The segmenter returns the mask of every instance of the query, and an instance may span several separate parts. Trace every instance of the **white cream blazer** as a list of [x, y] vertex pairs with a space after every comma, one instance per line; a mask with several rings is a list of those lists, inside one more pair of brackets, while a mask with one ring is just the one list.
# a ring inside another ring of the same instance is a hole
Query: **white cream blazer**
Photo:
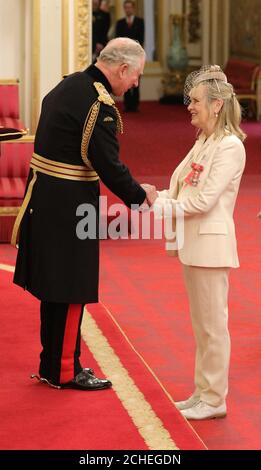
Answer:
[[[174, 255], [178, 255], [181, 262], [186, 265], [208, 267], [239, 267], [233, 213], [246, 158], [244, 145], [236, 135], [228, 135], [215, 139], [213, 135], [208, 139], [208, 145], [204, 147], [205, 135], [201, 135], [185, 158], [176, 169], [171, 177], [169, 189], [157, 192], [159, 196], [155, 202], [155, 206], [163, 206], [171, 201], [175, 205], [179, 204], [184, 211], [184, 244]], [[178, 192], [178, 182], [180, 174], [190, 160], [194, 162], [194, 155], [197, 162], [203, 165], [204, 169], [200, 175], [200, 180], [196, 188], [190, 185], [186, 185]]]

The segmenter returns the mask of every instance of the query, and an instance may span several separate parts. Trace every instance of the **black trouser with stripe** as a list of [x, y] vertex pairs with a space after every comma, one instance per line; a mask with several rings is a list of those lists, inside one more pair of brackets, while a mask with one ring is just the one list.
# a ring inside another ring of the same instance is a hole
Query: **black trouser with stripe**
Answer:
[[39, 373], [42, 378], [45, 378], [53, 384], [58, 385], [72, 380], [76, 375], [82, 371], [82, 367], [80, 363], [80, 345], [81, 337], [80, 330], [82, 319], [84, 305], [80, 304], [50, 303], [42, 301], [40, 309], [41, 319], [41, 341], [43, 349], [40, 355], [40, 362]]

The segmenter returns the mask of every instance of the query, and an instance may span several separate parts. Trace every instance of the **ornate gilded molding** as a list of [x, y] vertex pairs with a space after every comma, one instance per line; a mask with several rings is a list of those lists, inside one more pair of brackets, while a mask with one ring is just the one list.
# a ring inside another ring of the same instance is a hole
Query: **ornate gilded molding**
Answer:
[[82, 70], [86, 68], [91, 61], [91, 0], [75, 0], [75, 21], [74, 25], [75, 33], [75, 70]]

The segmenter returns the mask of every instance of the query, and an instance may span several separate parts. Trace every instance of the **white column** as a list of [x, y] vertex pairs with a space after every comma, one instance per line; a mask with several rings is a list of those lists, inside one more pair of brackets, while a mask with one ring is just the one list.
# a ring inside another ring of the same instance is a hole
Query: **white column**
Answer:
[[22, 58], [24, 54], [23, 44], [21, 42], [22, 33], [21, 28], [22, 24], [21, 19], [23, 17], [22, 12], [22, 2], [19, 0], [0, 0], [0, 42], [1, 46], [0, 59], [0, 78], [20, 78]]
[[41, 33], [40, 40], [40, 100], [62, 79], [61, 43], [62, 39], [61, 22], [62, 17], [61, 0], [41, 0], [40, 7], [40, 29]]
[[154, 54], [156, 45], [155, 44], [155, 31], [154, 10], [154, 0], [144, 0], [144, 18], [146, 26], [145, 29], [145, 49], [147, 57], [147, 61], [153, 61], [154, 59]]
[[23, 13], [24, 23], [24, 40], [25, 48], [24, 63], [23, 80], [22, 78], [23, 85], [21, 88], [21, 93], [23, 93], [23, 97], [22, 104], [23, 102], [22, 111], [23, 119], [27, 127], [30, 127], [31, 123], [31, 105], [32, 83], [32, 4], [31, 6], [32, 0], [24, 0], [24, 9]]
[[1, 46], [0, 61], [0, 79], [19, 79], [20, 103], [20, 116], [26, 127], [30, 127], [30, 120], [31, 66], [31, 0], [0, 0], [0, 42]]

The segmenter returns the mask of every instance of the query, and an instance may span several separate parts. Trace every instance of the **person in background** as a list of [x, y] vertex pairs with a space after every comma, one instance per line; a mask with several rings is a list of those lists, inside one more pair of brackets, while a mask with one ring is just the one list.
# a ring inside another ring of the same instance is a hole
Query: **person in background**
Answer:
[[102, 11], [109, 13], [110, 9], [109, 2], [110, 4], [109, 0], [101, 0], [100, 9]]
[[[135, 2], [132, 0], [124, 0], [123, 6], [125, 13], [125, 18], [120, 19], [116, 22], [115, 33], [115, 37], [128, 37], [139, 42], [143, 47], [144, 41], [144, 19], [140, 18], [135, 15]], [[138, 111], [140, 96], [139, 87], [128, 90], [124, 95], [124, 110], [127, 112], [133, 112]]]
[[93, 62], [95, 62], [101, 51], [104, 48], [108, 41], [108, 33], [110, 26], [111, 22], [110, 15], [109, 11], [105, 11], [103, 7], [101, 10], [101, 0], [93, 0], [92, 5], [92, 13], [93, 17], [92, 22], [92, 56]]
[[175, 403], [185, 418], [195, 420], [225, 417], [227, 412], [226, 402], [230, 356], [230, 337], [228, 327], [228, 305], [229, 273], [230, 269], [239, 267], [233, 212], [245, 163], [245, 149], [243, 143], [245, 136], [240, 127], [241, 117], [241, 110], [232, 85], [227, 82], [227, 78], [218, 65], [205, 66], [189, 75], [185, 84], [185, 95], [191, 117], [191, 124], [198, 129], [198, 137], [194, 146], [173, 173], [168, 190], [159, 191], [155, 206], [159, 210], [171, 206], [174, 217], [173, 222], [178, 223], [178, 206], [184, 215], [184, 243], [174, 247], [174, 240], [169, 233], [166, 249], [173, 255], [177, 255], [182, 263], [184, 279], [189, 301], [191, 319], [196, 345], [195, 373], [194, 377], [195, 387], [191, 397]]
[[[99, 272], [99, 179], [129, 207], [134, 203], [141, 211], [143, 203], [150, 206], [156, 198], [156, 187], [146, 186], [146, 190], [133, 178], [128, 169], [120, 160], [117, 131], [122, 131], [122, 121], [111, 94], [121, 96], [131, 87], [137, 85], [145, 64], [145, 52], [139, 44], [127, 38], [119, 38], [109, 42], [101, 52], [96, 64], [89, 66], [86, 70], [69, 75], [44, 97], [35, 139], [34, 153], [31, 161], [26, 194], [14, 226], [11, 244], [16, 245], [20, 228], [19, 248], [13, 282], [27, 290], [40, 300], [40, 316], [41, 320], [40, 335], [42, 346], [40, 357], [39, 375], [32, 375], [40, 381], [57, 388], [85, 390], [99, 390], [111, 387], [110, 380], [96, 378], [92, 369], [82, 367], [80, 360], [80, 331], [84, 305], [98, 302]], [[90, 207], [92, 216], [88, 221], [88, 232], [83, 227], [77, 231]]]
[[[111, 21], [111, 25], [107, 33], [107, 37], [109, 41], [115, 37], [115, 23], [113, 23], [112, 18], [110, 15]], [[101, 10], [105, 12], [110, 14], [110, 0], [103, 0], [101, 1], [100, 10]]]

